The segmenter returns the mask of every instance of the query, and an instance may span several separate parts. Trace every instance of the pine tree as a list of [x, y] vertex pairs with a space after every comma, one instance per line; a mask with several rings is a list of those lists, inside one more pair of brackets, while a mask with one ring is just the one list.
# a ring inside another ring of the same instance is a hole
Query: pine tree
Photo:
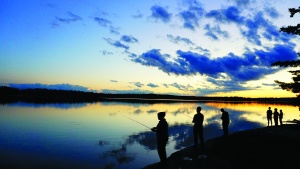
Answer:
[[[292, 70], [294, 71], [289, 71], [293, 76], [292, 78], [293, 82], [288, 83], [275, 80], [275, 84], [276, 83], [284, 90], [290, 91], [297, 94], [297, 97], [300, 98], [300, 70]], [[300, 59], [296, 60], [286, 61], [279, 61], [272, 63], [272, 66], [289, 67], [299, 67], [300, 65]], [[280, 32], [285, 32], [289, 34], [298, 35], [300, 36], [300, 23], [295, 26], [291, 26], [285, 27], [280, 28]], [[296, 13], [300, 13], [300, 6], [298, 9], [292, 8], [289, 9], [290, 15], [290, 17], [293, 17]], [[300, 53], [297, 53], [299, 57], [300, 57]]]

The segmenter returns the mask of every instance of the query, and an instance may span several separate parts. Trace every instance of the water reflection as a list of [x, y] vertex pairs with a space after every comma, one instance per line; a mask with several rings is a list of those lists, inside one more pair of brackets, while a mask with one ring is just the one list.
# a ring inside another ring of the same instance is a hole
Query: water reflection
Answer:
[[[22, 159], [24, 155], [28, 157], [33, 153], [41, 158], [44, 156], [53, 159], [68, 159], [65, 161], [72, 161], [73, 165], [66, 168], [78, 168], [88, 166], [88, 168], [140, 168], [152, 163], [159, 161], [156, 149], [156, 137], [154, 132], [147, 128], [137, 123], [123, 117], [124, 116], [131, 118], [147, 126], [152, 127], [156, 126], [157, 122], [156, 112], [167, 111], [166, 118], [169, 124], [169, 133], [170, 137], [167, 146], [167, 155], [169, 156], [174, 152], [183, 148], [193, 145], [192, 121], [191, 117], [196, 113], [196, 107], [201, 105], [204, 116], [204, 139], [206, 140], [223, 135], [221, 127], [221, 115], [220, 108], [225, 108], [229, 113], [231, 121], [229, 128], [229, 133], [265, 126], [267, 125], [266, 114], [267, 107], [282, 109], [285, 113], [284, 120], [298, 119], [299, 115], [298, 108], [290, 105], [274, 104], [244, 103], [235, 104], [229, 103], [215, 103], [211, 102], [207, 103], [179, 103], [135, 104], [120, 102], [99, 102], [97, 103], [69, 104], [39, 104], [39, 105], [23, 103], [0, 105], [0, 156], [3, 157], [0, 167], [7, 162], [15, 162], [16, 158], [22, 160], [18, 163], [23, 166], [30, 165], [31, 161], [49, 163], [53, 161], [47, 159], [39, 160], [32, 159], [28, 160]], [[7, 154], [14, 152], [14, 159]]]
[[[115, 149], [107, 150], [109, 151], [104, 152], [102, 158], [115, 158], [118, 164], [119, 165], [124, 163], [128, 163], [134, 160], [137, 154], [132, 154], [127, 151], [131, 145], [136, 144], [136, 143], [142, 146], [146, 151], [152, 150], [156, 150], [156, 136], [154, 132], [148, 131], [141, 132], [129, 136], [122, 142], [120, 147], [115, 147]], [[170, 140], [168, 145], [173, 142], [175, 150], [179, 150], [186, 147], [193, 145], [193, 136], [191, 124], [185, 124], [175, 124], [169, 127], [169, 132]], [[243, 118], [238, 115], [234, 115], [232, 120], [233, 122], [229, 128], [230, 133], [238, 131], [245, 130], [253, 128], [261, 127], [265, 126], [261, 123], [257, 122], [250, 122]], [[222, 135], [222, 131], [220, 125], [212, 120], [214, 122], [204, 127], [204, 136], [205, 140], [217, 137]], [[109, 143], [101, 141], [101, 146]], [[210, 119], [215, 119], [219, 118], [219, 116], [215, 116]]]
[[13, 103], [8, 103], [7, 105], [11, 106], [20, 107], [29, 107], [40, 108], [45, 107], [54, 108], [65, 109], [78, 108], [85, 107], [89, 104], [87, 103], [50, 103], [38, 104], [34, 103], [20, 102], [17, 102]]

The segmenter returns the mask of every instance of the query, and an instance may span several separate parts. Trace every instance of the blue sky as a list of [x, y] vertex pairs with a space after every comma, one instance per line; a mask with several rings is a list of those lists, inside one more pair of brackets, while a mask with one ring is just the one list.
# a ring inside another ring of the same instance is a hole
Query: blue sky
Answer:
[[63, 1], [57, 0], [0, 0], [0, 85], [22, 88], [43, 88], [64, 89], [110, 93], [150, 93], [207, 96], [278, 97], [292, 97], [296, 94], [281, 90], [273, 80], [291, 81], [291, 75], [287, 72], [290, 68], [271, 67], [271, 62], [297, 59], [297, 54], [300, 50], [299, 37], [280, 32], [280, 27], [299, 24], [300, 16], [296, 14], [292, 19], [289, 15], [288, 8], [299, 8], [300, 0], [287, 1], [283, 0], [212, 0], [208, 1], [192, 0], [166, 0], [162, 1], [154, 0], [109, 0], [67, 0]]

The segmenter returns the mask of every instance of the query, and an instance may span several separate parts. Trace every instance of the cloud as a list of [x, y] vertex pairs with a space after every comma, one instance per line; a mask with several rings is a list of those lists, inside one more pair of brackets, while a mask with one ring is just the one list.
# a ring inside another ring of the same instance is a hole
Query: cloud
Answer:
[[127, 54], [128, 54], [128, 57], [133, 58], [137, 57], [137, 54], [133, 53], [130, 52], [126, 50], [127, 51], [123, 51]]
[[56, 17], [56, 21], [57, 20], [61, 22], [67, 23], [74, 22], [75, 22], [83, 19], [79, 16], [77, 15], [76, 15], [71, 12], [68, 12], [69, 18], [64, 18]]
[[136, 85], [134, 86], [141, 87], [145, 85], [139, 82], [131, 82], [131, 84]]
[[199, 46], [198, 46], [194, 48], [190, 48], [193, 50], [195, 50], [200, 54], [204, 54], [202, 55], [210, 56], [210, 51], [207, 49], [205, 49]]
[[153, 91], [145, 90], [136, 89], [130, 90], [114, 90], [106, 89], [102, 89], [101, 92], [102, 93], [118, 94], [143, 94], [148, 93], [146, 94], [154, 93]]
[[128, 48], [130, 47], [124, 44], [119, 41], [115, 41], [109, 38], [104, 38], [105, 42], [106, 41], [113, 46], [114, 46], [118, 48], [122, 48], [126, 50], [130, 49]]
[[266, 7], [265, 9], [265, 13], [272, 18], [276, 19], [279, 18], [280, 15], [278, 11], [273, 7]]
[[[282, 34], [279, 33], [279, 29], [270, 22], [265, 16], [269, 16], [272, 18], [279, 18], [279, 13], [274, 8], [270, 7], [265, 8], [264, 11], [257, 11], [253, 10], [251, 14], [246, 17], [242, 15], [242, 10], [235, 6], [231, 6], [224, 8], [210, 11], [205, 14], [206, 18], [215, 20], [217, 23], [234, 24], [239, 28], [241, 35], [247, 39], [250, 42], [256, 45], [262, 46], [262, 39], [264, 38], [270, 41], [277, 41], [288, 42], [292, 37], [282, 33]], [[204, 27], [208, 30], [207, 35], [214, 39], [218, 39], [218, 33], [222, 35], [227, 37], [226, 32], [223, 32], [217, 29], [213, 31], [209, 31], [208, 26]]]
[[191, 30], [195, 30], [195, 28], [199, 26], [199, 23], [198, 23], [203, 16], [204, 14], [204, 10], [201, 6], [197, 5], [199, 6], [190, 6], [188, 10], [183, 11], [179, 13], [179, 16], [183, 19], [184, 23], [183, 22], [183, 27]]
[[173, 14], [171, 14], [164, 8], [160, 6], [156, 5], [155, 5], [151, 7], [151, 13], [152, 11], [151, 17], [157, 19], [155, 20], [160, 20], [166, 23], [169, 22], [170, 22], [172, 15]]
[[122, 41], [129, 43], [137, 43], [138, 41], [139, 40], [134, 37], [130, 35], [123, 35], [121, 38]]
[[170, 41], [176, 44], [181, 43], [181, 42], [187, 45], [195, 45], [190, 39], [181, 37], [179, 36], [174, 37], [173, 35], [168, 34], [167, 37]]
[[270, 84], [266, 83], [262, 83], [262, 85], [267, 86], [277, 87], [279, 85], [274, 83]]
[[132, 18], [138, 19], [143, 17], [143, 14], [138, 11], [138, 13], [131, 16], [134, 17]]
[[132, 58], [132, 61], [147, 66], [156, 67], [161, 70], [167, 73], [184, 74], [188, 74], [185, 72], [182, 71], [186, 71], [180, 64], [176, 63], [168, 62], [167, 59], [170, 56], [166, 54], [165, 55], [161, 54], [159, 49], [153, 49], [149, 51], [142, 54], [142, 55]]
[[59, 27], [60, 25], [60, 23], [66, 23], [68, 24], [72, 22], [76, 22], [81, 20], [83, 19], [79, 16], [71, 12], [68, 12], [68, 16], [69, 16], [68, 18], [56, 17], [55, 21], [52, 23], [52, 27]]
[[233, 0], [236, 4], [238, 6], [246, 6], [250, 4], [251, 2], [250, 1], [252, 0]]
[[247, 87], [241, 86], [245, 83], [238, 81], [229, 81], [225, 79], [217, 79], [209, 77], [208, 76], [207, 81], [216, 86], [215, 88], [209, 88], [209, 87], [201, 89], [199, 88], [197, 89], [199, 94], [203, 95], [215, 93], [222, 92], [224, 92], [241, 91], [254, 89], [253, 87], [249, 87], [248, 85]]
[[29, 84], [16, 84], [12, 83], [8, 85], [9, 87], [21, 89], [43, 89], [60, 90], [70, 90], [77, 91], [92, 92], [96, 92], [95, 90], [91, 90], [86, 87], [77, 85], [65, 84], [43, 84], [39, 83]]
[[117, 35], [120, 35], [119, 28], [111, 26], [109, 27], [110, 33]]
[[107, 27], [113, 23], [109, 20], [102, 18], [98, 17], [94, 17], [94, 21], [96, 21], [99, 25], [103, 27]]
[[110, 82], [117, 83], [119, 81], [115, 80], [110, 80]]
[[101, 55], [112, 55], [113, 53], [114, 52], [105, 51], [107, 50], [98, 51], [103, 54]]
[[219, 38], [219, 36], [221, 36], [225, 38], [228, 38], [229, 37], [229, 33], [226, 31], [222, 31], [220, 27], [217, 24], [215, 27], [211, 27], [210, 24], [206, 24], [204, 27], [204, 30], [208, 31], [205, 34], [215, 40], [218, 40]]
[[259, 12], [251, 19], [246, 19], [244, 25], [245, 25], [247, 29], [244, 31], [242, 31], [242, 33], [248, 40], [248, 41], [252, 42], [257, 45], [262, 45], [261, 42], [261, 37], [259, 33], [259, 29], [261, 28], [261, 29], [268, 26], [271, 27], [272, 27], [270, 23], [263, 17], [263, 13]]
[[177, 83], [173, 83], [173, 84], [168, 85], [176, 88], [179, 90], [186, 91], [190, 91], [190, 89], [194, 88], [192, 86], [188, 84], [189, 85], [181, 85]]
[[[266, 20], [266, 16], [270, 16], [270, 17], [275, 19], [279, 17], [279, 13], [275, 9], [271, 7], [267, 7], [262, 11], [254, 11], [246, 17], [242, 15], [242, 10], [235, 6], [228, 6], [230, 7], [210, 11], [205, 14], [206, 18], [210, 19], [214, 19], [217, 23], [234, 24], [239, 28], [241, 35], [247, 39], [249, 43], [250, 42], [256, 45], [262, 46], [262, 42], [263, 38], [264, 38], [270, 41], [277, 41], [275, 42], [281, 41], [285, 43], [289, 41], [292, 37], [287, 35], [283, 33], [279, 33], [279, 28], [273, 25], [272, 22], [267, 19]], [[206, 25], [205, 28], [207, 31], [206, 35], [216, 40], [220, 37], [217, 35], [222, 35], [223, 37], [227, 37], [228, 33], [221, 30], [217, 28], [214, 30], [210, 30], [211, 28]], [[248, 4], [248, 1], [244, 2]]]
[[240, 83], [251, 80], [257, 80], [265, 76], [265, 75], [273, 73], [279, 70], [270, 66], [273, 62], [280, 60], [280, 61], [287, 60], [293, 60], [297, 58], [297, 55], [293, 48], [294, 48], [295, 44], [289, 43], [291, 44], [277, 44], [272, 48], [268, 48], [259, 50], [255, 49], [252, 51], [249, 50], [240, 56], [234, 55], [232, 52], [225, 56], [216, 58], [209, 58], [208, 56], [188, 51], [184, 51], [178, 50], [177, 55], [175, 59], [170, 61], [168, 55], [164, 54], [161, 54], [159, 49], [153, 49], [139, 56], [132, 58], [132, 61], [143, 65], [152, 67], [156, 67], [164, 72], [169, 74], [182, 75], [194, 75], [199, 74], [208, 76], [216, 79], [223, 76], [225, 74], [227, 77], [227, 81], [235, 81]]
[[167, 88], [169, 87], [169, 85], [164, 83], [165, 84], [161, 84]]
[[160, 86], [157, 85], [152, 83], [148, 83], [150, 84], [148, 84], [146, 85], [152, 88], [156, 88]]
[[119, 30], [119, 28], [113, 26], [111, 21], [107, 19], [100, 17], [94, 17], [94, 21], [98, 23], [101, 27], [108, 28], [110, 32], [110, 33], [118, 35], [120, 35]]
[[244, 20], [244, 18], [245, 17], [241, 16], [241, 11], [235, 6], [230, 6], [227, 8], [225, 8], [217, 10], [212, 10], [205, 14], [207, 15], [204, 15], [208, 18], [212, 18], [219, 22], [224, 23], [232, 23], [243, 24]]

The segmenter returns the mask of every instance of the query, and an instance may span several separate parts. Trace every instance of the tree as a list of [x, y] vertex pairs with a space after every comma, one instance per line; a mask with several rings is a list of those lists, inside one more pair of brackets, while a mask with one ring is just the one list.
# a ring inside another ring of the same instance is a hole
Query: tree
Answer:
[[[300, 98], [300, 70], [292, 70], [294, 71], [289, 71], [293, 76], [292, 78], [293, 82], [287, 83], [276, 80], [275, 79], [275, 83], [276, 83], [284, 90], [290, 91], [297, 94], [297, 97]], [[289, 67], [300, 67], [300, 59], [297, 60], [283, 61], [278, 61], [271, 64], [272, 66]], [[285, 27], [280, 28], [280, 32], [285, 32], [289, 34], [298, 35], [300, 36], [300, 23], [295, 26], [291, 26]], [[291, 17], [293, 17], [296, 13], [300, 13], [300, 7], [297, 9], [293, 8], [289, 8], [290, 16]], [[300, 58], [300, 53], [297, 53], [299, 57]]]

